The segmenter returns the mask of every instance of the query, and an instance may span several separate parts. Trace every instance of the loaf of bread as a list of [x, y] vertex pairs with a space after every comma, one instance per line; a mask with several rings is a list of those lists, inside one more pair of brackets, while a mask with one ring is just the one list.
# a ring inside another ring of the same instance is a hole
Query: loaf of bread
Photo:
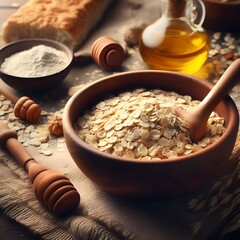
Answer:
[[83, 42], [88, 34], [99, 21], [111, 0], [30, 0], [9, 17], [3, 26], [3, 38], [6, 42], [10, 42], [21, 39], [28, 38], [46, 38], [56, 40], [65, 44], [74, 50]]

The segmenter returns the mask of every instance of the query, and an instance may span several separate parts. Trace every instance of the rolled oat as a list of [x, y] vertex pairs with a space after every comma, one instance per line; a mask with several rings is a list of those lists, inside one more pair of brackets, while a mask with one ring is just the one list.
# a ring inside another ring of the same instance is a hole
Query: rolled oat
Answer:
[[196, 144], [190, 140], [188, 126], [185, 125], [177, 115], [175, 111], [176, 108], [183, 109], [194, 108], [200, 101], [192, 100], [190, 96], [183, 96], [173, 92], [168, 92], [156, 89], [150, 90], [141, 88], [131, 91], [123, 92], [116, 96], [112, 96], [100, 102], [94, 107], [77, 120], [76, 130], [80, 138], [87, 143], [103, 152], [106, 152], [117, 156], [124, 157], [147, 160], [156, 159], [169, 159], [175, 157], [187, 155], [200, 150], [211, 144], [219, 138], [225, 132], [224, 119], [220, 117], [214, 112], [210, 115], [208, 123], [208, 130], [205, 137]]

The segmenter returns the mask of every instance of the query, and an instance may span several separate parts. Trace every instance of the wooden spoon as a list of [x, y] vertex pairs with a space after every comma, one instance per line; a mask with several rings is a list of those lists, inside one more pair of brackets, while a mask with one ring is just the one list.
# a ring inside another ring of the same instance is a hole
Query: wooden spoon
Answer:
[[207, 128], [207, 122], [210, 115], [217, 105], [228, 93], [240, 80], [240, 59], [237, 59], [232, 63], [224, 73], [216, 84], [202, 101], [199, 105], [194, 108], [190, 110], [184, 110], [176, 109], [178, 116], [188, 125], [190, 132], [190, 137], [193, 142], [197, 142], [203, 138], [206, 132]]
[[77, 209], [79, 205], [80, 201], [80, 195], [74, 187], [68, 178], [61, 173], [56, 171], [47, 169], [42, 165], [36, 162], [24, 146], [17, 140], [17, 135], [15, 131], [10, 130], [6, 124], [0, 122], [0, 145], [6, 147], [18, 163], [23, 166], [28, 173], [29, 177], [33, 184], [33, 189], [38, 200], [44, 205], [52, 212], [58, 216], [62, 216], [71, 213]]

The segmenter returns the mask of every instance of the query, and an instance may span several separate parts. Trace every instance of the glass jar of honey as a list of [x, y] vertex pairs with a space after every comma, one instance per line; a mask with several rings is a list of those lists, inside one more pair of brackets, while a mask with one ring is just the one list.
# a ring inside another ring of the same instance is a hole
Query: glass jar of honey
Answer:
[[147, 65], [152, 69], [176, 71], [188, 74], [193, 74], [199, 70], [206, 60], [208, 56], [209, 46], [209, 38], [207, 32], [202, 27], [206, 12], [204, 4], [201, 0], [160, 0], [161, 10], [161, 17], [144, 29], [140, 38], [139, 49], [141, 56]]

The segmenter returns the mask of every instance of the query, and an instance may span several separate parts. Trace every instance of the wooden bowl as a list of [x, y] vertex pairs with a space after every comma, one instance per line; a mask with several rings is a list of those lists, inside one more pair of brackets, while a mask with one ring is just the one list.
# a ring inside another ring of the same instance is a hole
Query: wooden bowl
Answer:
[[63, 119], [64, 136], [66, 141], [67, 147], [74, 161], [84, 174], [103, 189], [108, 192], [127, 197], [137, 197], [141, 198], [163, 196], [170, 196], [182, 194], [190, 192], [204, 185], [220, 171], [228, 162], [228, 160], [234, 146], [238, 130], [239, 118], [237, 109], [232, 99], [228, 96], [223, 99], [215, 110], [220, 116], [224, 117], [225, 121], [226, 130], [219, 140], [203, 150], [186, 156], [164, 160], [141, 160], [117, 157], [109, 154], [98, 151], [80, 139], [75, 130], [74, 126], [77, 120], [84, 112], [84, 111], [100, 101], [105, 97], [117, 91], [133, 89], [141, 87], [155, 89], [157, 88], [168, 91], [173, 91], [183, 95], [190, 95], [195, 99], [202, 100], [210, 90], [212, 85], [207, 82], [197, 78], [179, 73], [173, 72], [149, 70], [141, 70], [143, 71], [128, 72], [114, 75], [103, 78], [90, 85], [74, 94], [67, 103], [64, 110]]
[[203, 0], [204, 3], [206, 8], [206, 16], [204, 24], [204, 28], [205, 27], [211, 30], [218, 31], [225, 31], [239, 32], [240, 26], [240, 1], [228, 1], [222, 2], [219, 0]]
[[70, 71], [71, 69], [71, 64], [73, 60], [73, 53], [68, 47], [61, 43], [56, 41], [45, 39], [41, 39], [35, 38], [37, 39], [26, 39], [13, 42], [7, 45], [0, 50], [0, 66], [4, 62], [5, 58], [9, 57], [14, 54], [31, 48], [38, 45], [44, 45], [52, 47], [62, 51], [66, 53], [68, 57], [68, 62], [62, 70], [50, 75], [39, 77], [21, 77], [12, 75], [4, 72], [5, 71], [0, 70], [0, 76], [5, 83], [11, 87], [19, 91], [24, 92], [37, 92], [55, 87], [62, 81], [63, 81]]

